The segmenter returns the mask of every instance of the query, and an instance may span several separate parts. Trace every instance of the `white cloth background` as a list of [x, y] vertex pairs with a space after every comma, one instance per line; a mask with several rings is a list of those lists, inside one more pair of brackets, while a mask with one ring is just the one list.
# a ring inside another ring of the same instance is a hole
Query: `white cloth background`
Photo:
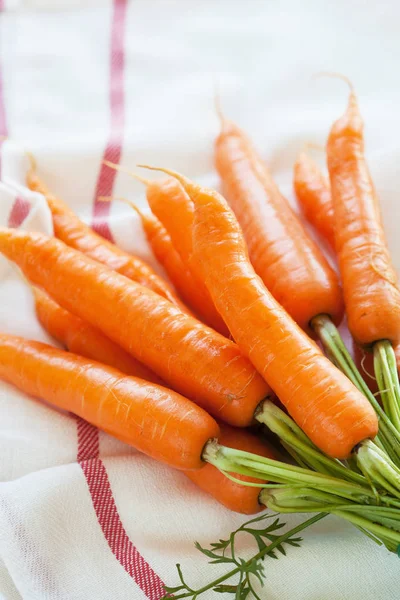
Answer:
[[[321, 69], [345, 72], [355, 83], [367, 127], [368, 156], [382, 202], [387, 231], [396, 266], [400, 269], [399, 212], [398, 196], [400, 152], [400, 87], [396, 76], [400, 60], [399, 5], [395, 1], [382, 3], [342, 0], [330, 3], [314, 1], [208, 0], [131, 0], [126, 15], [124, 91], [125, 95], [125, 121], [121, 162], [132, 167], [139, 161], [169, 166], [203, 182], [217, 185], [212, 158], [213, 140], [219, 128], [213, 105], [214, 84], [218, 81], [225, 113], [248, 130], [270, 165], [283, 191], [292, 198], [292, 167], [296, 154], [306, 140], [323, 144], [331, 122], [343, 111], [348, 93], [342, 81], [310, 78]], [[77, 426], [74, 418], [60, 413], [0, 383], [0, 531], [1, 535], [0, 596], [7, 600], [159, 599], [158, 585], [147, 567], [133, 578], [114, 555], [98, 522], [83, 469], [77, 462]], [[0, 55], [6, 123], [9, 135], [36, 155], [41, 175], [83, 218], [90, 220], [100, 165], [109, 134], [109, 67], [112, 3], [42, 0], [4, 0], [0, 17]], [[208, 566], [193, 546], [194, 539], [204, 544], [225, 536], [242, 521], [196, 489], [185, 477], [100, 434], [100, 450], [120, 518], [136, 551], [144, 558], [161, 580], [171, 585], [177, 581], [174, 564], [179, 561], [194, 587], [206, 583], [219, 569]], [[330, 518], [305, 532], [303, 547], [289, 550], [287, 558], [266, 561], [267, 578], [262, 597], [272, 600], [397, 600], [400, 581], [400, 561], [339, 520]], [[0, 272], [0, 329], [37, 339], [47, 340], [35, 318], [30, 293], [13, 270], [2, 261]], [[16, 195], [34, 206], [23, 226], [51, 232], [51, 221], [41, 197], [15, 188], [24, 171], [24, 160], [8, 141], [1, 147], [3, 185], [0, 189], [0, 224], [7, 224]], [[118, 244], [153, 261], [136, 216], [123, 206], [113, 205], [110, 226]], [[145, 203], [142, 185], [118, 174], [113, 193], [130, 197], [140, 204]], [[301, 519], [287, 517], [291, 525]]]

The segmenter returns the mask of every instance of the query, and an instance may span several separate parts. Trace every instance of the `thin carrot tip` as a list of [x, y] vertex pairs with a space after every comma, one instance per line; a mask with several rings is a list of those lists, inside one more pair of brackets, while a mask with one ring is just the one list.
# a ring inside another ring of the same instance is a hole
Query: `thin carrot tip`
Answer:
[[322, 77], [326, 77], [337, 78], [343, 80], [348, 86], [352, 94], [354, 94], [355, 90], [353, 84], [350, 79], [346, 76], [340, 73], [335, 72], [323, 71], [321, 72], [315, 73], [312, 77], [312, 79], [314, 79]]
[[32, 172], [36, 172], [37, 170], [37, 163], [35, 158], [32, 152], [28, 151], [26, 151], [26, 155], [28, 159], [30, 167], [30, 171]]
[[128, 174], [131, 177], [139, 181], [145, 185], [147, 186], [151, 184], [151, 180], [145, 178], [129, 170], [128, 168], [106, 160], [104, 160], [103, 163], [110, 168], [114, 170]]
[[141, 216], [141, 212], [134, 202], [124, 197], [120, 196], [98, 196], [98, 200], [101, 201], [108, 202], [119, 201], [129, 206], [133, 209]]

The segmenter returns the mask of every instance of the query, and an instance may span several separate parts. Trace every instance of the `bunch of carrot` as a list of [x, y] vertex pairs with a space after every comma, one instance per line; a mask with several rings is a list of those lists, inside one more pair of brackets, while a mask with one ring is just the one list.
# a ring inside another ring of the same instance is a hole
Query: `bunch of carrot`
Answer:
[[[152, 215], [139, 212], [148, 241], [176, 290], [137, 258], [127, 254], [92, 231], [59, 199], [53, 196], [32, 167], [26, 180], [29, 187], [44, 194], [53, 217], [55, 237], [0, 228], [0, 252], [18, 265], [32, 286], [38, 318], [45, 329], [67, 349], [61, 350], [7, 335], [0, 335], [0, 377], [32, 395], [74, 413], [151, 456], [187, 473], [190, 479], [229, 508], [244, 513], [255, 513], [266, 504], [281, 512], [330, 512], [340, 515], [396, 551], [400, 543], [400, 388], [393, 364], [394, 348], [400, 341], [400, 299], [384, 236], [376, 198], [363, 157], [362, 127], [353, 90], [347, 112], [332, 128], [327, 144], [331, 189], [305, 155], [295, 165], [295, 188], [307, 216], [337, 252], [344, 289], [344, 303], [339, 278], [282, 195], [245, 133], [221, 116], [221, 132], [215, 144], [216, 162], [229, 203], [217, 192], [198, 185], [173, 170], [149, 167], [166, 173], [168, 178], [160, 182], [138, 178], [145, 184]], [[368, 389], [347, 352], [336, 329], [343, 316], [345, 306], [355, 341], [373, 348], [378, 381], [385, 389], [382, 407]], [[275, 433], [299, 466], [277, 460], [271, 448], [245, 429], [258, 421]], [[320, 337], [327, 351], [326, 357], [311, 337]], [[273, 403], [277, 396], [287, 412]]]

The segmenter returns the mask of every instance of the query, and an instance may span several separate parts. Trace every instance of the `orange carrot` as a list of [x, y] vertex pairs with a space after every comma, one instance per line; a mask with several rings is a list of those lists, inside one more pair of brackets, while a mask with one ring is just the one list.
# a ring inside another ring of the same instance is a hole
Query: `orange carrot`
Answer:
[[185, 312], [186, 309], [176, 296], [169, 284], [156, 274], [151, 267], [138, 258], [125, 252], [112, 243], [104, 239], [79, 219], [65, 203], [51, 193], [32, 168], [27, 174], [27, 184], [31, 190], [36, 191], [44, 195], [52, 214], [55, 236], [68, 245], [80, 251], [90, 257], [129, 278], [152, 290], [176, 304]]
[[180, 184], [173, 177], [161, 182], [150, 182], [147, 186], [147, 200], [152, 211], [165, 227], [169, 234], [173, 244], [185, 265], [189, 268], [194, 284], [197, 297], [195, 308], [203, 321], [220, 333], [228, 337], [229, 331], [221, 316], [216, 309], [208, 291], [199, 273], [199, 267], [193, 259], [192, 238], [193, 210], [192, 202]]
[[235, 125], [223, 119], [221, 132], [215, 143], [215, 161], [228, 200], [241, 226], [248, 248], [250, 259], [256, 272], [261, 278], [270, 292], [300, 326], [313, 336], [310, 321], [319, 314], [329, 315], [337, 324], [343, 317], [343, 302], [338, 277], [314, 241], [310, 237], [286, 200], [281, 194], [270, 173], [256, 152], [247, 136]]
[[66, 347], [71, 352], [102, 363], [115, 368], [126, 374], [138, 377], [147, 381], [159, 384], [163, 383], [160, 378], [99, 331], [81, 319], [64, 309], [55, 302], [43, 291], [34, 287], [33, 290], [36, 314], [43, 328], [55, 339]]
[[186, 305], [199, 315], [204, 302], [204, 297], [198, 288], [197, 284], [188, 268], [183, 262], [180, 256], [176, 250], [168, 233], [159, 220], [152, 214], [146, 214], [142, 211], [132, 202], [122, 199], [139, 214], [147, 240], [157, 260], [161, 264], [175, 288]]
[[251, 364], [243, 355], [236, 344], [184, 313], [164, 298], [94, 261], [77, 251], [66, 246], [60, 241], [42, 234], [9, 229], [0, 229], [0, 252], [16, 263], [30, 281], [41, 287], [63, 307], [100, 330], [107, 336], [160, 376], [171, 387], [194, 400], [204, 408], [226, 422], [238, 426], [246, 426], [252, 422], [255, 409], [270, 390]]
[[[192, 470], [186, 473], [190, 480], [230, 510], [244, 514], [254, 514], [265, 509], [264, 505], [260, 504], [259, 499], [261, 488], [255, 487], [246, 487], [227, 478], [224, 474], [211, 464], [207, 464], [204, 468], [196, 471]], [[276, 458], [272, 448], [249, 431], [242, 429], [236, 429], [220, 423], [219, 442], [227, 447], [241, 450], [269, 458]], [[259, 484], [260, 480], [241, 475], [234, 475], [236, 479]]]
[[335, 218], [335, 239], [340, 271], [342, 277], [346, 309], [350, 331], [358, 343], [368, 345], [380, 340], [388, 340], [396, 344], [400, 341], [400, 292], [398, 287], [396, 274], [392, 264], [383, 228], [378, 200], [364, 156], [363, 124], [359, 111], [355, 93], [351, 91], [347, 109], [343, 116], [332, 126], [327, 144], [327, 156]]
[[195, 184], [186, 178], [168, 169], [159, 169], [168, 174], [176, 177], [185, 188], [194, 203], [193, 247], [195, 259], [202, 261], [204, 279], [216, 305], [241, 349], [249, 358], [270, 385], [295, 421], [318, 447], [328, 455], [338, 458], [346, 458], [357, 444], [366, 439], [375, 437], [378, 429], [377, 417], [368, 401], [338, 369], [320, 352], [309, 338], [295, 323], [267, 290], [249, 262], [244, 237], [234, 215], [225, 201], [218, 193]]
[[303, 151], [298, 157], [294, 167], [294, 187], [298, 201], [307, 220], [330, 246], [335, 251], [334, 222], [334, 211], [332, 203], [330, 187], [328, 182], [321, 172], [314, 160]]
[[218, 437], [219, 431], [217, 423], [205, 411], [177, 393], [152, 383], [133, 377], [124, 376], [120, 371], [38, 342], [28, 341], [16, 336], [0, 334], [0, 378], [14, 385], [27, 394], [41, 398], [57, 407], [74, 413], [103, 430], [152, 457], [180, 469], [197, 469], [204, 465], [201, 458], [204, 446], [210, 438]]

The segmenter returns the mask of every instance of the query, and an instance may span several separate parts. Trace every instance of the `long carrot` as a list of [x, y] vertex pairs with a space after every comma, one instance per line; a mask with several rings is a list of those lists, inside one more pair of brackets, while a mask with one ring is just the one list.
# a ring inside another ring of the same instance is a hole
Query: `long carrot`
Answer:
[[226, 336], [230, 335], [226, 325], [214, 304], [200, 274], [199, 267], [193, 259], [192, 236], [193, 214], [192, 202], [180, 184], [173, 177], [161, 182], [153, 182], [147, 186], [147, 200], [152, 211], [168, 231], [173, 244], [185, 265], [187, 265], [195, 282], [196, 289], [199, 293], [199, 299], [196, 308], [203, 320], [217, 331]]
[[201, 320], [226, 337], [230, 335], [225, 323], [215, 307], [208, 291], [199, 273], [199, 266], [193, 261], [192, 238], [193, 209], [190, 199], [180, 184], [173, 177], [161, 182], [151, 182], [132, 173], [126, 168], [106, 161], [107, 165], [120, 171], [126, 172], [146, 185], [146, 195], [148, 203], [152, 212], [166, 229], [171, 239], [173, 245], [190, 274], [192, 291], [192, 305], [196, 313], [200, 316]]
[[331, 197], [330, 185], [313, 159], [304, 152], [299, 154], [294, 167], [294, 177], [293, 181], [295, 191], [298, 201], [307, 220], [316, 230], [319, 234], [329, 245], [335, 251], [334, 212]]
[[63, 307], [100, 330], [107, 336], [160, 376], [171, 387], [194, 400], [204, 408], [232, 425], [245, 426], [252, 422], [256, 407], [271, 391], [236, 344], [184, 313], [164, 298], [94, 261], [58, 240], [40, 234], [8, 229], [0, 229], [0, 251], [19, 266], [30, 281], [42, 288]]
[[280, 192], [271, 175], [244, 132], [235, 125], [222, 118], [222, 130], [215, 143], [215, 158], [216, 166], [222, 180], [224, 192], [242, 228], [253, 267], [271, 293], [299, 325], [311, 335], [314, 334], [311, 324], [312, 319], [320, 314], [329, 315], [337, 324], [343, 316], [343, 301], [338, 278], [318, 247], [308, 234], [287, 201]]
[[201, 459], [203, 449], [208, 440], [219, 435], [218, 424], [205, 411], [177, 393], [152, 383], [133, 377], [124, 376], [120, 371], [38, 342], [28, 341], [16, 336], [0, 334], [0, 378], [16, 386], [27, 394], [44, 399], [59, 408], [73, 412], [96, 426], [154, 458], [180, 469], [197, 469], [204, 465]]
[[169, 284], [156, 274], [147, 264], [137, 257], [125, 252], [112, 243], [104, 239], [79, 219], [69, 207], [60, 199], [54, 196], [38, 176], [33, 165], [27, 175], [27, 184], [31, 190], [36, 191], [44, 195], [52, 214], [54, 230], [56, 237], [68, 245], [127, 277], [154, 291], [179, 306], [182, 310], [186, 310], [173, 291]]
[[[248, 487], [226, 478], [224, 474], [211, 464], [207, 464], [204, 468], [195, 471], [191, 470], [186, 473], [190, 480], [230, 510], [244, 514], [254, 514], [265, 509], [265, 506], [260, 503], [259, 498], [262, 487]], [[275, 455], [271, 447], [252, 433], [244, 429], [233, 428], [221, 423], [220, 428], [219, 442], [227, 447], [242, 450], [268, 458], [274, 458]], [[254, 483], [260, 483], [257, 479], [236, 474], [236, 479]]]
[[[363, 518], [363, 527], [371, 530], [383, 540], [391, 551], [395, 551], [400, 541], [398, 527], [394, 530], [374, 524], [370, 517], [371, 507], [367, 504], [378, 504], [383, 501], [375, 491], [376, 496], [364, 485], [355, 484], [297, 467], [286, 465], [275, 460], [244, 451], [226, 447], [218, 443], [215, 437], [219, 435], [218, 425], [206, 412], [175, 392], [133, 377], [127, 377], [117, 370], [61, 350], [36, 342], [31, 342], [15, 336], [0, 334], [0, 378], [16, 386], [25, 393], [41, 398], [59, 408], [73, 412], [107, 432], [152, 457], [176, 468], [185, 470], [200, 469], [206, 461], [218, 468], [256, 477], [261, 480], [270, 475], [277, 481], [305, 484], [310, 488], [306, 495], [313, 494], [314, 485], [318, 495], [321, 488], [328, 504], [361, 500], [362, 504], [357, 507], [357, 515], [365, 513], [367, 518]], [[260, 497], [262, 502], [273, 502], [277, 510], [282, 510], [276, 493]], [[392, 525], [399, 509], [386, 509], [385, 514]], [[394, 499], [386, 496], [385, 503], [390, 506]], [[286, 511], [287, 497], [282, 508]], [[315, 511], [315, 503], [310, 508]]]
[[65, 310], [55, 302], [43, 291], [34, 287], [33, 290], [36, 314], [40, 323], [47, 332], [70, 351], [81, 356], [100, 362], [115, 368], [128, 375], [135, 376], [153, 383], [162, 384], [162, 380], [151, 371], [99, 331], [78, 317]]
[[[354, 343], [355, 364], [347, 350], [334, 326], [321, 316], [313, 321], [313, 325], [330, 356], [335, 360], [337, 365], [343, 370], [370, 400], [372, 404], [376, 403], [372, 394], [380, 390], [385, 410], [389, 419], [400, 430], [400, 390], [398, 382], [398, 378], [393, 367], [396, 360], [397, 371], [399, 371], [400, 363], [396, 355], [396, 349], [400, 346], [394, 346], [394, 355], [389, 344], [385, 342], [378, 342], [375, 346], [375, 359], [372, 353], [366, 353]], [[307, 217], [319, 233], [331, 246], [335, 251], [335, 218], [330, 186], [312, 159], [303, 153], [299, 157], [295, 166], [294, 177], [294, 183], [299, 201], [303, 208]], [[393, 441], [389, 439], [383, 439], [384, 447], [396, 462], [400, 462], [398, 448], [393, 455]], [[380, 373], [372, 379], [369, 374], [373, 372], [374, 364]], [[364, 378], [360, 375], [360, 371], [364, 371]], [[380, 414], [381, 418], [385, 418], [385, 414]], [[382, 354], [387, 355], [382, 360]]]
[[359, 111], [355, 93], [351, 91], [347, 109], [343, 116], [332, 126], [327, 144], [327, 156], [335, 218], [335, 242], [343, 284], [344, 295], [350, 331], [360, 344], [370, 345], [379, 340], [389, 340], [394, 343], [400, 342], [400, 292], [398, 288], [396, 274], [391, 261], [383, 228], [378, 200], [364, 156], [363, 124]]
[[[304, 209], [307, 216], [319, 233], [335, 249], [335, 212], [329, 185], [312, 159], [302, 154], [296, 163], [294, 177], [294, 183], [298, 198]], [[360, 181], [355, 183], [350, 183], [354, 188], [355, 197], [360, 189], [367, 190], [366, 201], [360, 198], [357, 211], [364, 211], [368, 222], [372, 219], [372, 228], [360, 234], [358, 216], [352, 212], [352, 208], [345, 215], [347, 202], [358, 204], [348, 196], [342, 205], [341, 222], [337, 224], [340, 235], [343, 235], [343, 225], [349, 229], [345, 244], [348, 247], [346, 251], [358, 265], [358, 275], [366, 278], [361, 285], [369, 286], [369, 269], [363, 270], [364, 251], [368, 251], [367, 237], [375, 243], [385, 244], [379, 208], [371, 197], [368, 203], [368, 195], [375, 194], [370, 184], [362, 188]], [[397, 345], [392, 349], [390, 343], [377, 340], [374, 346], [374, 356], [366, 352], [366, 372], [373, 372], [371, 365], [375, 365], [376, 376], [374, 380], [367, 376], [369, 390], [373, 392], [380, 390], [385, 410], [393, 423], [400, 431], [400, 389], [396, 367], [399, 372], [400, 363], [396, 355]], [[321, 339], [330, 354], [334, 354], [339, 366], [349, 373], [352, 378], [357, 379], [365, 394], [369, 395], [353, 362], [340, 340], [338, 345], [332, 337], [321, 330]], [[362, 371], [361, 358], [365, 354], [355, 344], [355, 360]], [[352, 276], [349, 272], [346, 290], [352, 302]], [[376, 273], [374, 274], [370, 291], [374, 299], [376, 291]], [[353, 151], [363, 162], [362, 153], [358, 154], [353, 147]], [[357, 133], [360, 133], [362, 142], [362, 124]], [[386, 259], [389, 255], [386, 247], [384, 252]], [[318, 320], [313, 324], [318, 332]], [[365, 313], [364, 317], [367, 321], [371, 318]], [[363, 175], [369, 179], [369, 174], [365, 171]], [[359, 116], [357, 103], [355, 112]], [[391, 444], [385, 446], [389, 452]], [[361, 151], [359, 139], [358, 150]], [[361, 244], [362, 250], [356, 248]], [[390, 305], [385, 308], [391, 311]], [[376, 271], [373, 263], [372, 270]]]
[[225, 201], [218, 193], [195, 184], [186, 178], [168, 169], [159, 169], [176, 177], [185, 188], [194, 203], [193, 247], [195, 259], [202, 261], [204, 279], [215, 304], [226, 322], [239, 346], [270, 385], [296, 422], [316, 445], [327, 454], [339, 458], [347, 458], [355, 446], [367, 438], [373, 438], [377, 434], [378, 426], [376, 415], [367, 400], [352, 384], [316, 347], [308, 337], [287, 314], [264, 286], [249, 262], [245, 241], [234, 215]]

